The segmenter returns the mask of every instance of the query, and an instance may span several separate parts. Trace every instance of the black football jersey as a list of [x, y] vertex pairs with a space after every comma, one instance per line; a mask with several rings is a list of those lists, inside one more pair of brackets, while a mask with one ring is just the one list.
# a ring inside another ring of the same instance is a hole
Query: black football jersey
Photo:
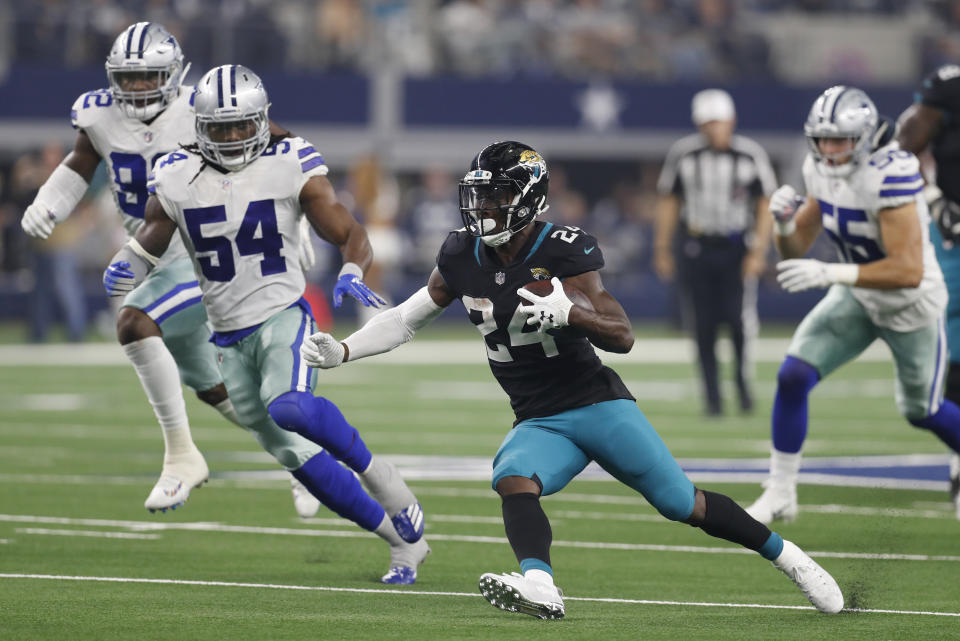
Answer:
[[937, 185], [950, 200], [960, 203], [960, 65], [947, 65], [940, 68], [925, 79], [918, 98], [921, 103], [943, 111], [942, 127], [938, 135], [932, 142], [931, 149], [937, 164]]
[[578, 228], [535, 221], [534, 232], [513, 263], [504, 266], [479, 238], [472, 237], [464, 230], [451, 232], [438, 254], [437, 267], [447, 286], [462, 302], [470, 319], [483, 336], [492, 373], [509, 397], [517, 422], [530, 418], [554, 415], [560, 412], [608, 400], [633, 398], [617, 374], [602, 364], [589, 341], [569, 328], [540, 333], [535, 326], [525, 324], [529, 317], [518, 308], [530, 304], [515, 293], [519, 288], [535, 280], [549, 280], [555, 276], [561, 279], [602, 268], [604, 261], [596, 239]]

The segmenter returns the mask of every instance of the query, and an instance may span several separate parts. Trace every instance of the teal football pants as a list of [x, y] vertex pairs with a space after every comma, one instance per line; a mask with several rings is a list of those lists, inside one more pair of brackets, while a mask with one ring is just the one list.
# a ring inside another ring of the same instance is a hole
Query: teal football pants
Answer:
[[930, 229], [930, 239], [935, 248], [936, 256], [945, 280], [949, 296], [946, 314], [946, 333], [951, 362], [960, 362], [960, 247], [945, 249], [943, 245], [942, 237], [936, 224], [931, 222]]
[[549, 495], [562, 490], [592, 459], [617, 479], [637, 491], [665, 517], [677, 521], [686, 520], [693, 511], [695, 488], [644, 415], [633, 400], [620, 399], [595, 404], [547, 417], [528, 419], [517, 424], [504, 439], [495, 457], [492, 483], [494, 488], [501, 479], [510, 476], [537, 478], [542, 486], [542, 495]]

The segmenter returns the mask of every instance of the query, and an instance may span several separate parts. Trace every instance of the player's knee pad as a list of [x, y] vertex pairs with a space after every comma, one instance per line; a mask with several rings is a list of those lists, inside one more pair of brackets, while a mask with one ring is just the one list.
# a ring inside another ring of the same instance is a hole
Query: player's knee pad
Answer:
[[689, 518], [693, 511], [695, 500], [695, 488], [688, 482], [683, 484], [662, 486], [645, 492], [644, 496], [658, 511], [664, 517], [673, 521], [684, 521]]
[[929, 430], [936, 432], [946, 422], [950, 422], [953, 407], [947, 407], [952, 404], [948, 401], [941, 405], [937, 412], [931, 413], [927, 413], [920, 408], [921, 411], [916, 411], [912, 413], [903, 412], [903, 414], [910, 424], [917, 428]]
[[787, 356], [779, 369], [777, 378], [778, 390], [791, 395], [806, 394], [816, 385], [820, 377], [816, 369], [807, 363], [792, 356]]
[[273, 401], [268, 407], [268, 411], [272, 419], [283, 429], [296, 432], [304, 432], [309, 428], [316, 411], [314, 405], [315, 397], [307, 392], [295, 392], [285, 393]]
[[371, 455], [356, 429], [348, 423], [335, 404], [324, 398], [314, 396], [307, 392], [292, 391], [282, 395], [269, 404], [268, 411], [273, 420], [283, 429], [295, 432], [320, 445], [337, 458], [346, 463], [354, 470], [360, 472], [364, 471], [369, 464]]

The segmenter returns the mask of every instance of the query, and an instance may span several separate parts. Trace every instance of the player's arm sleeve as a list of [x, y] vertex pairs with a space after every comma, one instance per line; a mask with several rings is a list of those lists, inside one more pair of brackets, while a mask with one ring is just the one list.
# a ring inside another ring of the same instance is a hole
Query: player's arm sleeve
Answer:
[[86, 192], [89, 186], [86, 180], [78, 173], [61, 162], [38, 191], [33, 204], [42, 207], [58, 223], [66, 219], [75, 208]]
[[423, 287], [402, 303], [376, 315], [360, 329], [342, 341], [349, 351], [348, 361], [352, 361], [389, 351], [411, 340], [416, 332], [430, 323], [445, 309], [434, 302], [429, 293], [427, 287]]

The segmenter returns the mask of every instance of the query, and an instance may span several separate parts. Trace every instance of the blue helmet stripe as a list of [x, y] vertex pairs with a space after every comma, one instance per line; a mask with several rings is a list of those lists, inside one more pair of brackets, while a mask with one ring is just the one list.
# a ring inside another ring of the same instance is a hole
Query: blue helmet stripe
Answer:
[[835, 124], [835, 119], [836, 109], [840, 99], [850, 88], [845, 86], [842, 91], [839, 92], [833, 102], [829, 121]]
[[237, 106], [236, 89], [236, 65], [231, 65], [230, 70], [230, 93], [232, 104], [232, 106]]
[[139, 43], [138, 48], [138, 55], [142, 60], [145, 44], [146, 36], [151, 23], [147, 22], [148, 23], [142, 23], [143, 25], [140, 35]]
[[126, 47], [126, 54], [128, 58], [131, 55], [132, 43], [134, 33], [136, 29], [137, 25], [135, 24], [128, 29]]
[[222, 77], [223, 73], [223, 69], [221, 66], [217, 71], [217, 75], [218, 101], [218, 107], [224, 107], [223, 86]]

